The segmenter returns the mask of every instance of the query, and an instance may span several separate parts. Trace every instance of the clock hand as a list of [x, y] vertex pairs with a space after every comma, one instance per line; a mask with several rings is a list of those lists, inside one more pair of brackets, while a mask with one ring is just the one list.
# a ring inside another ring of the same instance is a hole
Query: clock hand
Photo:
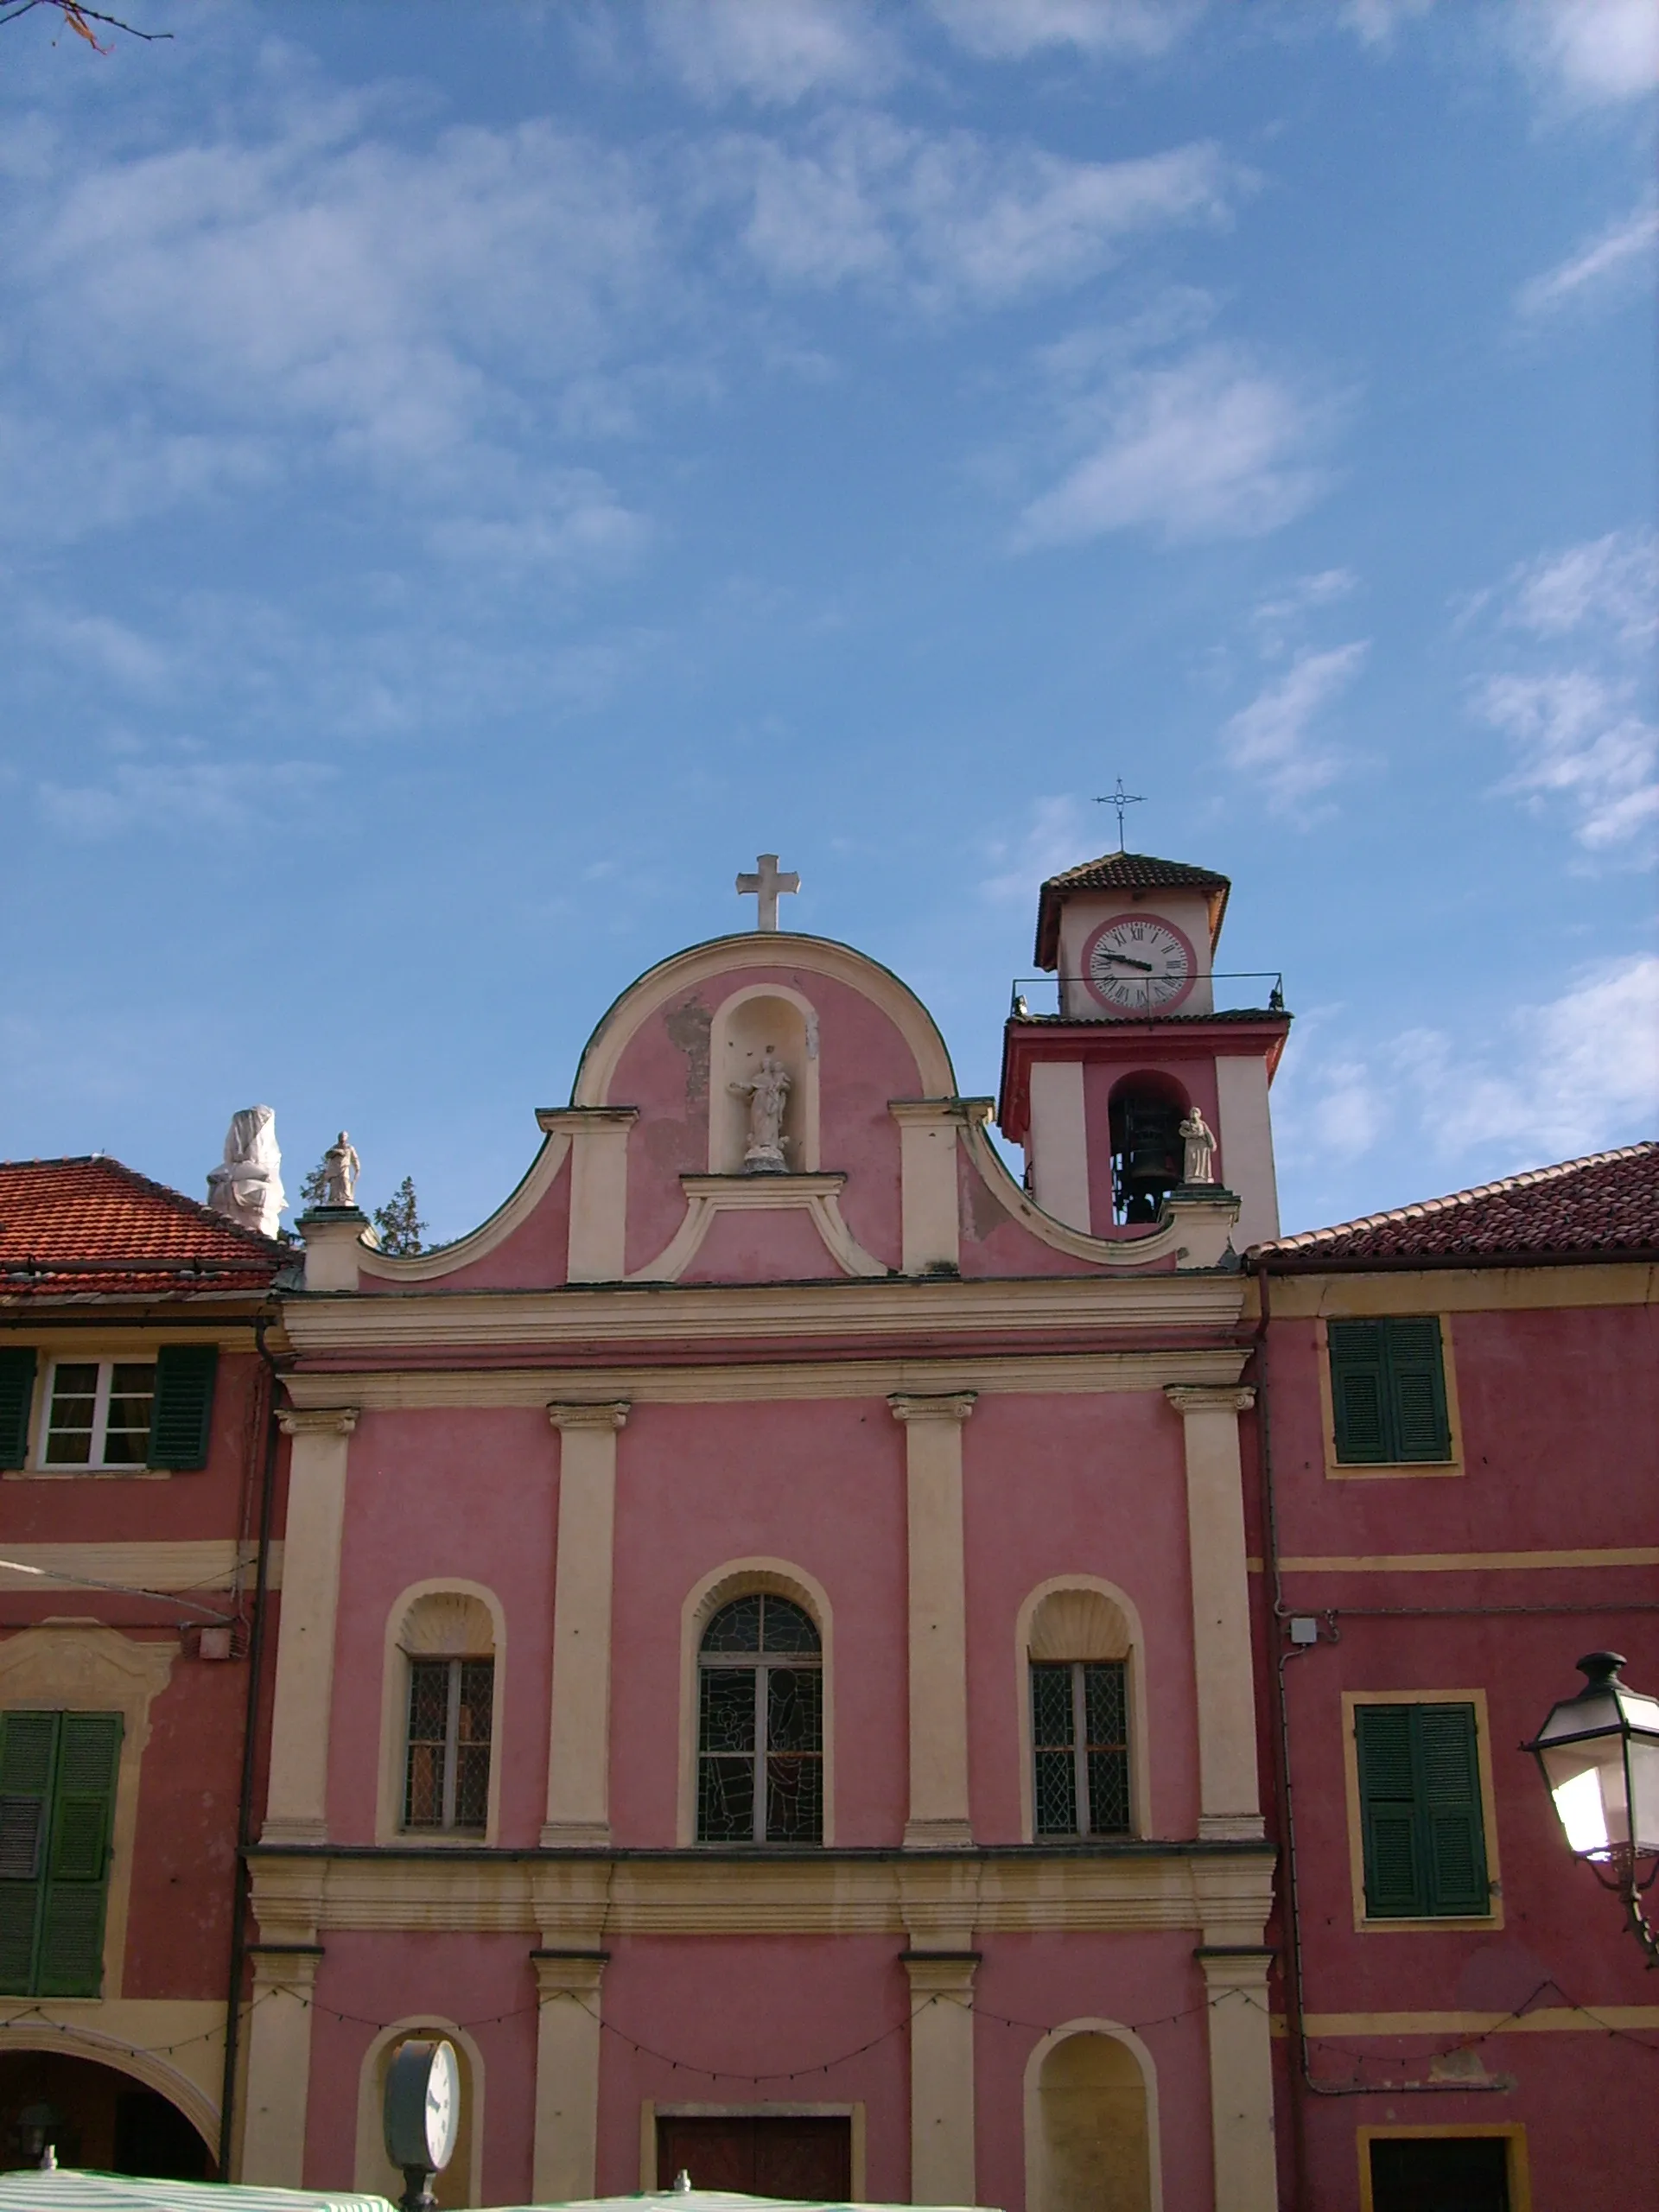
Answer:
[[1152, 964], [1118, 952], [1106, 952], [1100, 955], [1101, 958], [1150, 974], [1154, 972]]

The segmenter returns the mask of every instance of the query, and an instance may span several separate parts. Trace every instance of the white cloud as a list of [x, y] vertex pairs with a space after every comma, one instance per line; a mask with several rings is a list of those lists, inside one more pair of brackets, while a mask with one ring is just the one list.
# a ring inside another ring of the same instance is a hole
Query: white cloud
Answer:
[[1323, 413], [1281, 378], [1226, 347], [1214, 345], [1171, 366], [1132, 370], [1109, 384], [1088, 411], [1100, 419], [1090, 451], [1024, 511], [1017, 542], [1026, 547], [1078, 542], [1118, 529], [1151, 526], [1169, 539], [1256, 535], [1285, 524], [1316, 496], [1325, 480], [1309, 455], [1324, 428]]
[[1435, 0], [1345, 0], [1341, 10], [1343, 22], [1368, 46], [1384, 47], [1389, 45], [1401, 22], [1427, 15]]
[[238, 837], [274, 829], [276, 822], [315, 798], [338, 773], [327, 764], [292, 761], [213, 762], [197, 760], [170, 762], [120, 762], [103, 783], [76, 785], [42, 781], [38, 794], [41, 810], [51, 826], [73, 837], [92, 842], [142, 830], [197, 836], [204, 832]]
[[969, 51], [984, 59], [1020, 59], [1041, 49], [1065, 46], [1090, 56], [1156, 57], [1165, 52], [1187, 33], [1203, 10], [1205, 0], [931, 0], [931, 10], [950, 36]]
[[1645, 835], [1659, 820], [1659, 730], [1641, 709], [1640, 691], [1647, 646], [1659, 621], [1659, 536], [1627, 531], [1590, 541], [1517, 566], [1497, 596], [1501, 624], [1529, 640], [1533, 666], [1489, 672], [1474, 682], [1470, 700], [1478, 716], [1508, 738], [1518, 755], [1517, 766], [1497, 787], [1542, 811], [1553, 802], [1567, 811], [1580, 844], [1597, 854], [1648, 842]]
[[1000, 304], [1039, 287], [1077, 283], [1109, 264], [1128, 236], [1172, 225], [1227, 219], [1229, 187], [1237, 182], [1214, 146], [1198, 143], [1147, 157], [1115, 162], [1073, 162], [1031, 147], [1000, 145], [966, 131], [932, 135], [867, 113], [833, 118], [805, 152], [754, 137], [728, 139], [708, 167], [713, 189], [741, 192], [750, 202], [745, 243], [767, 275], [785, 283], [832, 286], [853, 276], [902, 282], [928, 303]]
[[712, 105], [737, 92], [763, 105], [792, 105], [813, 92], [874, 93], [886, 88], [900, 73], [900, 57], [895, 43], [866, 8], [847, 0], [655, 0], [647, 20], [658, 51], [694, 96]]
[[426, 540], [442, 557], [490, 569], [575, 568], [584, 572], [623, 566], [649, 542], [652, 528], [646, 518], [626, 507], [601, 478], [591, 471], [569, 470], [540, 483], [525, 485], [522, 512], [494, 515], [453, 514], [431, 524]]
[[1291, 810], [1333, 782], [1340, 772], [1342, 750], [1319, 735], [1317, 726], [1326, 709], [1356, 678], [1369, 652], [1369, 640], [1356, 640], [1321, 652], [1305, 649], [1296, 654], [1288, 670], [1223, 727], [1221, 750], [1233, 770], [1262, 784], [1274, 810]]
[[1290, 632], [1300, 626], [1308, 614], [1346, 599], [1358, 588], [1359, 577], [1346, 568], [1332, 568], [1296, 580], [1281, 592], [1258, 601], [1251, 612], [1250, 621], [1264, 658], [1275, 658], [1287, 650]]
[[1522, 315], [1535, 318], [1605, 296], [1626, 286], [1638, 286], [1653, 268], [1653, 249], [1659, 241], [1659, 209], [1648, 204], [1608, 228], [1560, 264], [1529, 280], [1516, 294], [1516, 308]]
[[996, 840], [988, 847], [988, 858], [995, 871], [982, 885], [983, 895], [995, 903], [1027, 903], [1033, 886], [1092, 855], [1100, 824], [1086, 817], [1082, 803], [1070, 794], [1039, 798], [1031, 804], [1026, 829], [1017, 838]]
[[1509, 0], [1508, 28], [1511, 40], [1524, 62], [1571, 105], [1612, 104], [1641, 98], [1659, 85], [1659, 11], [1650, 0]]

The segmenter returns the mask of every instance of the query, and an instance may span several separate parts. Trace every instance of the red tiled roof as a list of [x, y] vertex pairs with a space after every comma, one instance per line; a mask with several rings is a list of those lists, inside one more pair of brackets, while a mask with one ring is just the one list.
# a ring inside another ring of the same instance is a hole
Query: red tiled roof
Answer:
[[1313, 1270], [1327, 1262], [1469, 1262], [1569, 1257], [1644, 1256], [1659, 1251], [1659, 1142], [1649, 1141], [1519, 1174], [1435, 1199], [1254, 1246], [1249, 1257], [1257, 1265], [1293, 1262]]
[[1106, 855], [1049, 878], [1040, 887], [1034, 958], [1039, 969], [1052, 969], [1058, 963], [1059, 909], [1064, 897], [1082, 891], [1122, 889], [1135, 892], [1168, 888], [1203, 891], [1208, 894], [1210, 933], [1212, 951], [1220, 930], [1231, 884], [1226, 876], [1194, 865], [1121, 851]]
[[105, 1156], [0, 1163], [0, 1298], [178, 1294], [206, 1291], [262, 1290], [293, 1256], [289, 1248], [226, 1221], [204, 1205]]

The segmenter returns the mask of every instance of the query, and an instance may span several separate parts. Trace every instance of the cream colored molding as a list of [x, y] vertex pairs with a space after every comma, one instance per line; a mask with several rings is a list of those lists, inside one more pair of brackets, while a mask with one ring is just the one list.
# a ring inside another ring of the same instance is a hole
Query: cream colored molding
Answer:
[[630, 1106], [542, 1110], [537, 1116], [543, 1129], [568, 1131], [573, 1147], [567, 1274], [570, 1284], [621, 1281], [625, 1274], [628, 1138], [639, 1110]]
[[1041, 2107], [1041, 2075], [1051, 2051], [1078, 2035], [1103, 2036], [1125, 2046], [1134, 2056], [1141, 2076], [1145, 2104], [1148, 2182], [1147, 2212], [1162, 2212], [1161, 2138], [1156, 2064], [1150, 2049], [1133, 2028], [1105, 2018], [1086, 2017], [1065, 2022], [1041, 2037], [1032, 2050], [1025, 2068], [1023, 2106], [1025, 2138], [1026, 2212], [1066, 2212], [1065, 2200], [1057, 2200], [1046, 2169], [1046, 2137]]
[[669, 1244], [652, 1261], [626, 1278], [631, 1285], [677, 1282], [692, 1262], [718, 1215], [723, 1211], [758, 1212], [805, 1210], [831, 1258], [847, 1276], [887, 1278], [892, 1272], [858, 1243], [841, 1216], [839, 1196], [847, 1179], [844, 1174], [681, 1175], [688, 1202], [687, 1211]]
[[992, 1332], [1001, 1340], [1016, 1329], [1159, 1330], [1188, 1332], [1230, 1328], [1242, 1316], [1246, 1278], [1230, 1273], [1198, 1277], [1167, 1273], [1155, 1275], [1043, 1276], [1012, 1279], [904, 1279], [736, 1286], [647, 1285], [586, 1287], [547, 1292], [434, 1292], [418, 1298], [364, 1294], [350, 1300], [285, 1302], [283, 1313], [294, 1349], [302, 1356], [334, 1356], [354, 1348], [372, 1350], [378, 1363], [401, 1350], [535, 1347], [543, 1356], [569, 1344], [588, 1357], [608, 1340], [626, 1345], [633, 1357], [651, 1343], [733, 1344], [785, 1335], [826, 1343], [923, 1330], [933, 1339]]
[[1503, 1572], [1591, 1568], [1596, 1569], [1659, 1566], [1659, 1547], [1574, 1550], [1494, 1551], [1468, 1553], [1287, 1556], [1279, 1562], [1286, 1573], [1381, 1573]]
[[595, 2193], [604, 1955], [533, 1952], [538, 2001], [531, 2194], [541, 2203], [565, 2203], [591, 2199]]
[[556, 1112], [537, 1116], [546, 1135], [523, 1179], [501, 1206], [474, 1230], [438, 1249], [410, 1256], [394, 1256], [365, 1244], [358, 1257], [358, 1274], [377, 1283], [404, 1285], [433, 1281], [488, 1256], [532, 1216], [554, 1186], [571, 1148], [570, 1127]]
[[703, 1850], [647, 1858], [417, 1855], [391, 1850], [378, 1857], [254, 1853], [250, 1863], [253, 1906], [263, 1934], [304, 1943], [330, 1931], [519, 1933], [550, 1948], [601, 1948], [614, 1936], [868, 1934], [906, 1937], [913, 1948], [968, 1948], [963, 1933], [1103, 1933], [1133, 1929], [1195, 1931], [1209, 1944], [1258, 1945], [1272, 1899], [1273, 1852], [1262, 1847], [1230, 1852], [1149, 1852], [1142, 1845], [1122, 1855], [1041, 1851], [1010, 1857], [918, 1853], [869, 1860], [829, 1853], [774, 1860]]
[[306, 2121], [311, 2058], [312, 1998], [321, 1955], [315, 1948], [254, 1946], [238, 2179], [249, 2184], [296, 2189], [302, 2185]]
[[386, 2075], [397, 2045], [414, 2037], [447, 2039], [456, 2048], [461, 2075], [460, 2121], [449, 2171], [467, 2175], [468, 2201], [476, 2205], [482, 2197], [482, 2153], [486, 2137], [486, 2071], [480, 2047], [467, 2030], [439, 2012], [412, 2014], [386, 2025], [371, 2041], [359, 2063], [355, 2135], [354, 2185], [357, 2190], [395, 2201], [404, 2192], [404, 2176], [389, 2163], [385, 2146], [384, 2101]]
[[270, 1841], [322, 1841], [327, 1836], [327, 1785], [334, 1652], [349, 1440], [358, 1421], [357, 1408], [285, 1408], [278, 1418], [292, 1440], [286, 1522], [285, 1587], [279, 1626], [264, 1837]]
[[1479, 1311], [1541, 1310], [1659, 1304], [1659, 1266], [1640, 1261], [1507, 1268], [1455, 1268], [1273, 1275], [1271, 1297], [1274, 1319], [1358, 1317]]
[[375, 1249], [373, 1228], [357, 1208], [346, 1209], [343, 1218], [331, 1219], [318, 1212], [307, 1215], [302, 1252], [303, 1284], [306, 1294], [354, 1293], [358, 1288], [362, 1262]]
[[[1599, 2004], [1591, 2006], [1539, 2006], [1522, 2014], [1465, 2011], [1374, 2012], [1309, 2013], [1304, 2017], [1307, 2034], [1318, 2037], [1475, 2036], [1567, 2032], [1606, 2034], [1610, 2030], [1640, 2031], [1659, 2028], [1659, 2005]], [[1274, 2015], [1274, 2034], [1284, 2032], [1283, 2015]]]
[[692, 1367], [626, 1367], [613, 1369], [495, 1368], [292, 1373], [285, 1378], [290, 1395], [334, 1396], [346, 1387], [365, 1410], [410, 1410], [443, 1407], [528, 1408], [547, 1404], [556, 1392], [569, 1392], [574, 1400], [604, 1402], [607, 1393], [636, 1404], [766, 1402], [951, 1394], [1064, 1395], [1154, 1390], [1174, 1382], [1221, 1384], [1235, 1381], [1247, 1355], [1241, 1350], [1188, 1348], [1166, 1351], [923, 1359], [717, 1363]]
[[823, 1751], [823, 1844], [832, 1847], [836, 1834], [835, 1637], [833, 1609], [823, 1584], [791, 1560], [766, 1554], [727, 1560], [693, 1585], [683, 1603], [680, 1645], [681, 1681], [677, 1839], [683, 1847], [696, 1842], [700, 1705], [700, 1657], [702, 1637], [715, 1612], [731, 1599], [750, 1592], [769, 1592], [798, 1603], [812, 1618], [820, 1636]]
[[950, 1848], [970, 1841], [966, 1662], [966, 1610], [962, 1481], [962, 1429], [975, 1404], [971, 1392], [932, 1396], [896, 1394], [887, 1401], [893, 1417], [905, 1427], [907, 1476], [909, 1807], [904, 1837], [907, 1848]]
[[613, 1541], [617, 1439], [629, 1412], [626, 1401], [596, 1404], [550, 1403], [548, 1417], [561, 1435], [553, 1618], [550, 1742], [543, 1846], [604, 1844], [609, 1840], [608, 1796]]
[[0, 1709], [117, 1711], [123, 1719], [105, 1912], [101, 1996], [106, 2000], [121, 1998], [143, 1757], [150, 1732], [150, 1710], [154, 1699], [166, 1688], [181, 1646], [175, 1637], [137, 1640], [91, 1622], [67, 1622], [27, 1628], [0, 1641]]
[[1254, 1392], [1248, 1388], [1175, 1385], [1165, 1391], [1172, 1407], [1183, 1417], [1199, 1750], [1201, 1838], [1249, 1840], [1262, 1837], [1242, 1476], [1237, 1416], [1254, 1403]]
[[67, 2055], [107, 2067], [159, 2093], [183, 2113], [217, 2158], [219, 2138], [225, 2007], [222, 2001], [166, 1999], [107, 2000], [92, 2006], [86, 2000], [39, 1999], [17, 2013], [0, 2011], [0, 2043], [8, 2055], [30, 2050]]
[[574, 1085], [573, 1102], [579, 1106], [603, 1106], [623, 1051], [645, 1022], [675, 999], [694, 995], [708, 982], [734, 982], [745, 969], [781, 976], [825, 976], [844, 984], [886, 1012], [903, 1037], [917, 1063], [920, 1090], [930, 1096], [951, 1095], [957, 1087], [944, 1040], [925, 1007], [897, 976], [861, 952], [830, 940], [781, 931], [774, 935], [750, 932], [719, 938], [677, 954], [642, 976], [625, 991], [604, 1016], [584, 1051]]
[[910, 2202], [969, 2207], [976, 2202], [974, 2041], [972, 1990], [977, 1957], [961, 1955], [905, 1958], [910, 1986], [910, 2091], [912, 2145]]
[[1326, 1319], [1322, 1315], [1315, 1319], [1316, 1356], [1326, 1479], [1349, 1481], [1391, 1480], [1462, 1477], [1465, 1470], [1454, 1338], [1450, 1313], [1435, 1315], [1440, 1325], [1443, 1382], [1450, 1450], [1446, 1460], [1385, 1463], [1344, 1463], [1338, 1459]]
[[1226, 1256], [1238, 1211], [1238, 1200], [1224, 1190], [1198, 1199], [1173, 1194], [1165, 1202], [1165, 1219], [1147, 1236], [1123, 1240], [1099, 1239], [1046, 1212], [1021, 1190], [990, 1141], [986, 1127], [991, 1101], [963, 1101], [976, 1110], [965, 1118], [963, 1138], [969, 1160], [989, 1192], [1025, 1230], [1052, 1248], [1117, 1271], [1150, 1267], [1174, 1258], [1178, 1268], [1198, 1270], [1218, 1268]]
[[[1502, 1929], [1505, 1922], [1496, 1796], [1491, 1753], [1491, 1728], [1485, 1689], [1414, 1689], [1342, 1692], [1342, 1724], [1351, 1903], [1355, 1931], [1370, 1934], [1430, 1933], [1459, 1929]], [[1490, 1889], [1490, 1911], [1479, 1916], [1411, 1918], [1368, 1916], [1365, 1901], [1363, 1821], [1357, 1770], [1356, 1707], [1380, 1704], [1457, 1704], [1472, 1706], [1475, 1713], [1478, 1767], [1486, 1866]]]
[[[231, 1539], [89, 1543], [5, 1543], [0, 1566], [0, 1588], [43, 1592], [108, 1585], [122, 1590], [170, 1592], [233, 1591], [249, 1584], [257, 1567], [257, 1545]], [[280, 1589], [283, 1547], [279, 1540], [269, 1547], [267, 1586]]]
[[[486, 1586], [458, 1578], [432, 1578], [415, 1583], [402, 1592], [388, 1611], [383, 1638], [382, 1689], [375, 1834], [378, 1844], [421, 1847], [476, 1846], [479, 1836], [404, 1827], [407, 1768], [410, 1654], [405, 1636], [413, 1613], [429, 1599], [455, 1599], [482, 1608], [490, 1623], [490, 1655], [493, 1659], [491, 1750], [484, 1842], [499, 1841], [501, 1778], [505, 1756], [504, 1717], [506, 1671], [505, 1613], [497, 1595]], [[481, 1651], [457, 1650], [452, 1642], [448, 1650], [434, 1656], [482, 1656]]]
[[251, 1324], [207, 1319], [194, 1313], [189, 1319], [174, 1319], [175, 1309], [169, 1308], [167, 1319], [147, 1325], [114, 1322], [94, 1328], [57, 1326], [42, 1313], [37, 1326], [33, 1313], [19, 1335], [39, 1350], [45, 1359], [73, 1357], [80, 1360], [153, 1357], [159, 1344], [212, 1344], [226, 1353], [251, 1353], [257, 1348], [257, 1334]]
[[957, 1137], [975, 1110], [958, 1098], [889, 1101], [888, 1112], [899, 1125], [901, 1156], [902, 1271], [907, 1275], [955, 1272], [959, 1268], [961, 1207], [957, 1176]]
[[1141, 1618], [1135, 1602], [1119, 1586], [1091, 1574], [1075, 1573], [1050, 1579], [1034, 1587], [1021, 1605], [1015, 1621], [1014, 1684], [1020, 1760], [1021, 1835], [1026, 1842], [1034, 1842], [1034, 1758], [1032, 1741], [1031, 1640], [1036, 1614], [1049, 1599], [1069, 1592], [1090, 1592], [1105, 1599], [1121, 1613], [1127, 1634], [1126, 1663], [1129, 1745], [1131, 1833], [1140, 1838], [1154, 1833], [1150, 1770], [1150, 1728], [1147, 1708], [1147, 1662]]
[[1216, 2212], [1275, 2212], [1279, 2202], [1274, 2132], [1272, 2061], [1268, 1978], [1272, 1953], [1262, 1947], [1223, 1947], [1199, 1950], [1208, 2002], [1207, 2018]]

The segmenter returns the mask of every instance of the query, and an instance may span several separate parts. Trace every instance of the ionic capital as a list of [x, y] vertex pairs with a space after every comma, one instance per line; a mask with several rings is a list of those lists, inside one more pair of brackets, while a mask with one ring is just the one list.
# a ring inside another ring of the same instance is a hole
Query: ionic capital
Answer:
[[1222, 1386], [1179, 1384], [1166, 1386], [1164, 1394], [1170, 1405], [1183, 1415], [1237, 1414], [1249, 1410], [1254, 1406], [1255, 1393], [1252, 1386]]
[[620, 1431], [626, 1424], [632, 1402], [619, 1401], [601, 1402], [550, 1402], [546, 1408], [550, 1424], [563, 1433], [570, 1430], [600, 1430]]
[[353, 1433], [359, 1420], [360, 1408], [353, 1407], [331, 1408], [288, 1408], [278, 1409], [278, 1421], [283, 1433], [291, 1437], [310, 1434], [332, 1434], [346, 1438]]
[[963, 1422], [972, 1414], [977, 1394], [970, 1392], [934, 1395], [892, 1394], [887, 1399], [893, 1419], [906, 1424], [931, 1421]]

